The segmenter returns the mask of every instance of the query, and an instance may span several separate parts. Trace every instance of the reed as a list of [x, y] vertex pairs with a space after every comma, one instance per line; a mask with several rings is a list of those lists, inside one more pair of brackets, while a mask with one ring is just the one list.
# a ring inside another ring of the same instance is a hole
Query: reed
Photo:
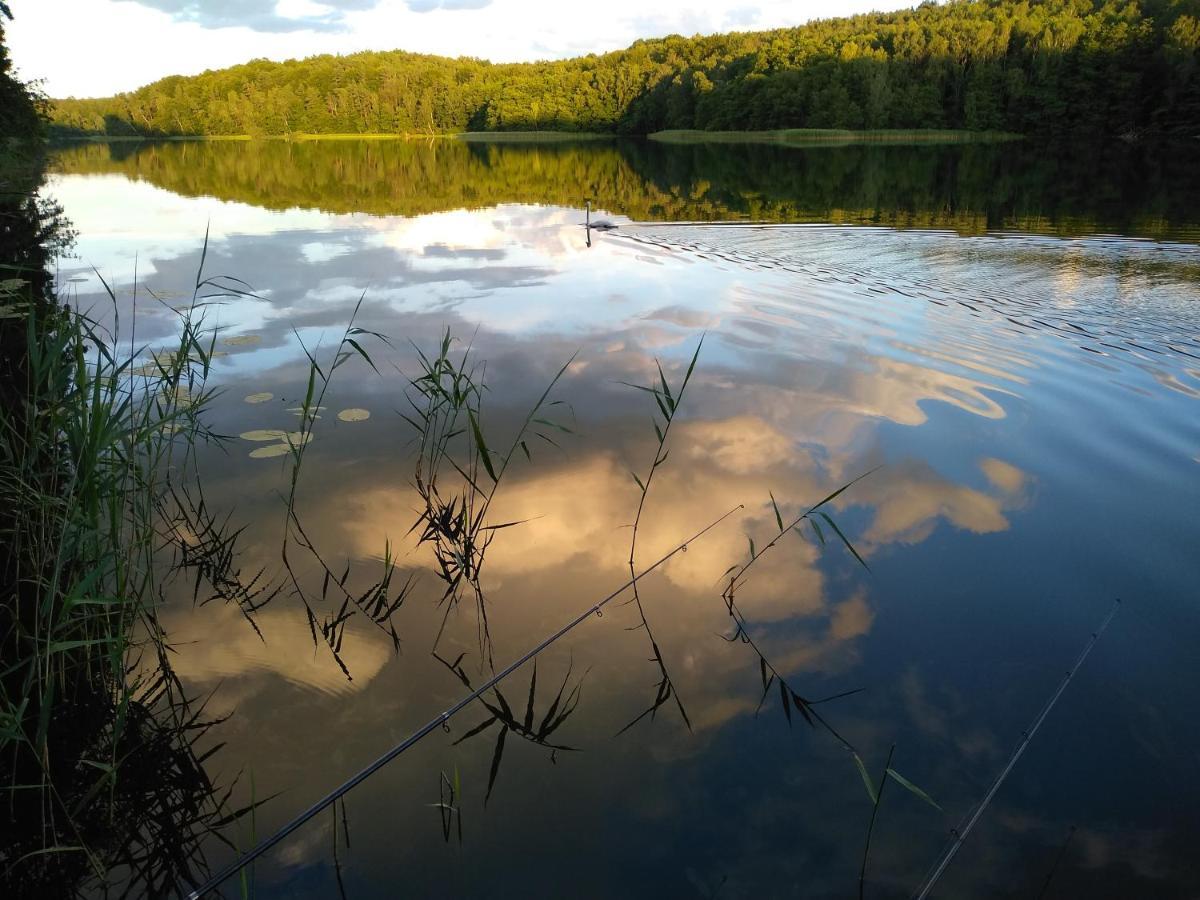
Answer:
[[427, 354], [414, 344], [421, 372], [409, 381], [413, 391], [406, 396], [412, 414], [400, 414], [413, 429], [416, 448], [413, 482], [422, 504], [410, 533], [417, 533], [421, 544], [431, 547], [443, 585], [443, 619], [432, 646], [435, 653], [450, 614], [466, 594], [472, 596], [477, 614], [477, 639], [481, 658], [493, 665], [491, 633], [484, 591], [480, 579], [487, 551], [497, 532], [522, 522], [491, 523], [488, 516], [502, 481], [519, 454], [532, 461], [529, 441], [535, 437], [558, 448], [552, 433], [572, 434], [572, 428], [549, 417], [552, 410], [566, 403], [550, 396], [575, 356], [562, 365], [527, 413], [505, 450], [493, 450], [485, 436], [486, 364], [475, 362], [471, 346], [452, 352], [454, 340], [447, 329], [435, 353]]
[[682, 379], [673, 391], [659, 360], [655, 360], [658, 380], [648, 385], [623, 383], [654, 398], [657, 413], [652, 413], [651, 422], [656, 438], [652, 461], [641, 477], [631, 469], [630, 474], [640, 491], [631, 531], [628, 565], [632, 580], [630, 602], [636, 606], [641, 622], [631, 630], [644, 630], [651, 647], [650, 661], [658, 668], [659, 680], [653, 700], [649, 706], [621, 729], [618, 734], [624, 733], [646, 717], [654, 719], [659, 709], [672, 700], [688, 730], [692, 728], [686, 709], [672, 679], [665, 660], [645, 612], [637, 579], [632, 577], [636, 572], [636, 555], [639, 529], [651, 486], [657, 472], [667, 461], [669, 454], [667, 445], [673, 423], [693, 374], [705, 339], [702, 335]]
[[[324, 644], [348, 680], [353, 678], [341, 652], [348, 622], [360, 615], [389, 637], [396, 652], [400, 647], [400, 638], [393, 619], [414, 587], [415, 575], [411, 573], [396, 590], [397, 566], [390, 542], [385, 541], [380, 576], [361, 593], [347, 586], [353, 566], [347, 559], [339, 575], [306, 530], [300, 513], [298, 494], [303, 465], [327, 393], [337, 370], [352, 359], [360, 359], [378, 374], [377, 365], [362, 343], [368, 336], [390, 346], [390, 340], [380, 332], [364, 329], [355, 325], [364, 298], [360, 297], [340, 338], [324, 364], [318, 359], [319, 348], [309, 348], [298, 332], [294, 334], [309, 364], [304, 398], [298, 410], [301, 425], [295, 436], [288, 435], [288, 489], [284, 501], [284, 526], [279, 555], [290, 592], [302, 603], [314, 644]], [[291, 551], [296, 547], [316, 564], [321, 578], [320, 592], [312, 590], [298, 572]]]
[[[79, 878], [105, 880], [114, 862], [151, 883], [168, 884], [195, 865], [200, 835], [231, 820], [191, 746], [214, 724], [181, 688], [170, 667], [169, 648], [156, 614], [166, 586], [166, 558], [185, 541], [171, 480], [194, 470], [196, 446], [218, 439], [205, 423], [205, 411], [215, 393], [207, 384], [216, 334], [204, 324], [207, 307], [245, 291], [237, 280], [205, 276], [202, 261], [189, 303], [176, 310], [177, 340], [154, 354], [136, 344], [136, 314], [125, 343], [118, 320], [108, 329], [89, 314], [31, 293], [9, 300], [2, 323], [10, 338], [23, 331], [23, 352], [9, 391], [13, 400], [0, 409], [0, 534], [7, 589], [0, 606], [3, 670], [0, 674], [0, 793], [23, 832], [8, 839], [0, 883], [43, 886]], [[149, 825], [153, 816], [167, 816], [176, 830]], [[153, 294], [137, 295], [133, 301], [167, 305]], [[115, 311], [115, 291], [101, 278]]]

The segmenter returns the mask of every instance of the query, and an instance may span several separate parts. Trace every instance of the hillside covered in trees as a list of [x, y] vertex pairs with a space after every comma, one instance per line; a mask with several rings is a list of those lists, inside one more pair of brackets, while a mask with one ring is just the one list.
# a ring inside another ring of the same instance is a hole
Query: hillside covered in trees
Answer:
[[60, 132], [120, 135], [262, 135], [296, 133], [441, 133], [474, 130], [558, 130], [645, 134], [665, 129], [758, 130], [786, 128], [955, 128], [1036, 133], [1119, 135], [1148, 131], [1200, 136], [1200, 0], [954, 0], [894, 13], [861, 15], [773, 31], [639, 41], [626, 50], [559, 61], [511, 64], [393, 52], [320, 57], [280, 63], [258, 61], [193, 77], [170, 77], [115, 98], [56, 101], [52, 119]]

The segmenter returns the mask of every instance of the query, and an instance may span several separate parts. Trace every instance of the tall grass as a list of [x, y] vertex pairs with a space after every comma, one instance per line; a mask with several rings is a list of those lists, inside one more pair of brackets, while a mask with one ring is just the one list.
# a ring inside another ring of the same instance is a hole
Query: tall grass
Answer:
[[[327, 394], [337, 370], [353, 358], [361, 359], [377, 372], [376, 364], [361, 342], [368, 336], [388, 344], [387, 336], [354, 325], [364, 300], [360, 297], [340, 338], [324, 365], [318, 358], [319, 348], [309, 349], [297, 331], [296, 338], [309, 363], [304, 399], [298, 410], [300, 429], [296, 436], [288, 436], [290, 469], [285, 504], [285, 520], [280, 556], [290, 591], [302, 602], [314, 644], [324, 643], [347, 678], [353, 678], [341, 652], [347, 624], [361, 614], [389, 637], [396, 651], [401, 647], [393, 619], [409, 595], [414, 579], [412, 574], [395, 590], [397, 568], [390, 542], [384, 543], [381, 576], [363, 591], [358, 592], [347, 586], [352, 567], [348, 560], [340, 574], [335, 571], [306, 529], [299, 511], [298, 494], [303, 463]], [[322, 580], [320, 592], [310, 590], [298, 573], [290, 551], [294, 546], [300, 548], [317, 567]]]
[[[0, 410], [0, 540], [7, 583], [0, 609], [0, 645], [5, 665], [0, 675], [0, 793], [20, 833], [5, 837], [0, 883], [44, 883], [73, 872], [104, 880], [116, 851], [127, 870], [140, 860], [168, 881], [193, 864], [198, 838], [191, 828], [217, 825], [226, 816], [190, 745], [212, 724], [183, 693], [172, 672], [157, 609], [163, 593], [164, 554], [187, 539], [177, 523], [172, 482], [194, 466], [196, 444], [214, 439], [203, 418], [214, 392], [207, 384], [215, 335], [203, 325], [207, 306], [243, 289], [231, 280], [204, 278], [202, 264], [190, 303], [176, 311], [178, 340], [145, 362], [131, 325], [127, 351], [117, 326], [107, 330], [85, 313], [30, 294], [7, 310], [4, 328], [24, 331], [24, 357], [16, 371], [24, 383], [9, 386], [14, 401]], [[145, 816], [170, 812], [187, 813], [177, 845], [166, 849]], [[146, 780], [152, 759], [161, 769], [154, 780]]]
[[[619, 734], [625, 732], [646, 717], [654, 718], [661, 707], [673, 700], [682, 719], [690, 732], [691, 723], [646, 614], [636, 574], [636, 554], [640, 525], [654, 477], [669, 457], [668, 441], [673, 423], [695, 369], [704, 340], [702, 336], [682, 379], [673, 391], [659, 360], [655, 360], [659, 380], [648, 385], [625, 384], [654, 398], [656, 409], [651, 415], [652, 425], [656, 438], [652, 462], [642, 476], [631, 470], [630, 475], [640, 490], [631, 532], [628, 563], [632, 584], [632, 601], [638, 612], [641, 623], [633, 628], [644, 631], [650, 644], [652, 655], [650, 659], [659, 670], [659, 680], [653, 701], [647, 708], [622, 728]], [[657, 419], [662, 415], [662, 423]]]
[[531, 407], [504, 450], [492, 449], [485, 435], [486, 366], [473, 360], [471, 345], [459, 352], [453, 349], [454, 340], [447, 329], [435, 353], [428, 354], [415, 345], [421, 372], [409, 382], [413, 392], [406, 397], [412, 414], [400, 414], [414, 430], [416, 449], [413, 484], [423, 504], [409, 533], [416, 532], [421, 543], [431, 548], [445, 589], [441, 601], [445, 609], [433, 648], [435, 652], [450, 614], [464, 596], [471, 595], [477, 612], [477, 636], [481, 659], [493, 666], [491, 635], [486, 598], [480, 579], [487, 551], [497, 532], [521, 522], [492, 523], [488, 516], [505, 474], [520, 455], [532, 462], [529, 443], [534, 437], [558, 447], [552, 433], [571, 434], [571, 428], [549, 417], [553, 409], [565, 403], [550, 396], [575, 357], [566, 360]]

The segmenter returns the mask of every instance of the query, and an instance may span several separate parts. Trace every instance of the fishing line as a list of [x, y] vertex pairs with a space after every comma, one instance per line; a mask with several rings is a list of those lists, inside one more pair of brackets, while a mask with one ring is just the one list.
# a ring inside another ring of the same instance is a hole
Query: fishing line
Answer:
[[187, 895], [187, 900], [195, 900], [210, 891], [277, 844], [301, 826], [436, 729], [446, 725], [449, 719], [592, 615], [599, 615], [604, 606], [718, 525], [744, 506], [739, 504], [681, 543], [664, 556], [579, 615], [496, 674], [489, 680], [434, 718], [296, 817], [245, 854], [236, 859]]
[[1093, 632], [1076, 661], [1028, 729], [1022, 733], [1022, 739], [1005, 765], [980, 802], [957, 829], [952, 830], [953, 840], [915, 895], [915, 900], [924, 900], [949, 864], [1024, 751], [1034, 735], [1087, 657], [1111, 621], [1122, 601], [1116, 599], [1112, 608], [1097, 630]]

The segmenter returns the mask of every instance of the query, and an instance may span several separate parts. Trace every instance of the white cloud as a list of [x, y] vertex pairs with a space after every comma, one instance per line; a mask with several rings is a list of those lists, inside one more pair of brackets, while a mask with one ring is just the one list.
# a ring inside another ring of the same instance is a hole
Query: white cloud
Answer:
[[170, 74], [192, 74], [257, 58], [288, 59], [320, 54], [392, 49], [509, 61], [605, 52], [625, 47], [641, 37], [795, 26], [806, 20], [904, 6], [903, 0], [814, 0], [801, 6], [789, 0], [765, 0], [750, 6], [729, 2], [658, 0], [650, 15], [643, 0], [608, 0], [604, 3], [565, 3], [557, 0], [153, 0], [40, 0], [19, 6], [7, 32], [11, 49], [22, 78], [42, 78], [51, 96], [100, 96], [134, 88]]

